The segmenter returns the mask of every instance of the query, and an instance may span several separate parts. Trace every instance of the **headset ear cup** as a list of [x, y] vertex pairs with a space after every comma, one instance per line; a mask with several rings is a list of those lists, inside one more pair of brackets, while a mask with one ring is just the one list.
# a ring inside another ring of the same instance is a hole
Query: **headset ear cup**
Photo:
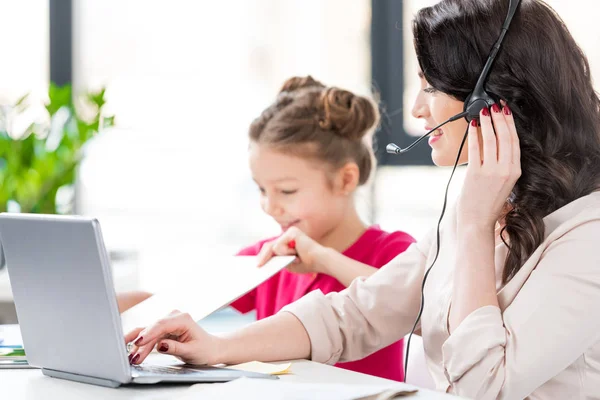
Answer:
[[469, 122], [473, 119], [477, 119], [481, 110], [485, 107], [491, 107], [496, 102], [492, 96], [483, 90], [476, 90], [470, 94], [465, 101], [464, 106], [464, 111], [468, 113], [464, 118]]

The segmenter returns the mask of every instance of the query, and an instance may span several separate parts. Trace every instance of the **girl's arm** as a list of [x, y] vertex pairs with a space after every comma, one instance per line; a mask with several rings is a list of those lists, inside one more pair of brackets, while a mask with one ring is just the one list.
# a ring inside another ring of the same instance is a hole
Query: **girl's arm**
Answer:
[[131, 291], [129, 292], [125, 292], [117, 294], [117, 300], [119, 312], [122, 313], [132, 307], [152, 296], [152, 294], [147, 292], [139, 291]]
[[350, 286], [353, 280], [358, 277], [369, 277], [379, 269], [362, 263], [349, 258], [345, 256], [333, 249], [329, 248], [324, 248], [321, 255], [316, 259], [315, 270], [321, 273], [329, 275], [336, 279], [346, 287]]

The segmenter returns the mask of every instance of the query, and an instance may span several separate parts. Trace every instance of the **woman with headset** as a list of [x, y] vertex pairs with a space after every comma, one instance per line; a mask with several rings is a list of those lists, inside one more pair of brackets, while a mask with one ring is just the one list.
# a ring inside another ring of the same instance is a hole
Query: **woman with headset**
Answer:
[[[422, 335], [429, 370], [439, 390], [468, 397], [487, 399], [550, 398], [600, 398], [600, 253], [597, 249], [600, 230], [600, 101], [593, 88], [587, 60], [556, 13], [541, 0], [446, 0], [418, 12], [413, 27], [421, 87], [412, 112], [434, 131], [429, 139], [435, 164], [444, 166], [468, 163], [465, 181], [458, 202], [431, 233], [367, 279], [357, 279], [343, 292], [325, 296], [316, 290], [277, 314], [222, 338], [203, 332], [188, 315], [176, 312], [149, 327], [127, 334], [140, 363], [156, 345], [164, 352], [196, 364], [238, 363], [253, 360], [269, 361], [304, 358], [330, 364], [362, 358], [416, 330]], [[296, 254], [301, 263], [335, 263], [351, 267], [356, 262], [316, 244], [298, 230], [291, 229], [262, 251], [263, 261], [273, 254]]]

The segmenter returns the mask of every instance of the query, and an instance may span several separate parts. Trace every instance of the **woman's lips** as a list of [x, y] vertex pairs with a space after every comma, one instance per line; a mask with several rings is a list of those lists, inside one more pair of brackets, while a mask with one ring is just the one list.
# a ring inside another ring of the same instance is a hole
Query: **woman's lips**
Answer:
[[439, 140], [444, 133], [441, 129], [439, 129], [437, 130], [431, 134], [428, 141], [429, 145], [432, 145]]

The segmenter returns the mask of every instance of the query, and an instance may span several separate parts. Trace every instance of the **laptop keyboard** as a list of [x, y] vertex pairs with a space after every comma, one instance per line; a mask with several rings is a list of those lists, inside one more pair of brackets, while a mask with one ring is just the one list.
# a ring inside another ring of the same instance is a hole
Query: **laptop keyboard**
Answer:
[[186, 375], [190, 375], [194, 374], [196, 375], [202, 373], [202, 371], [184, 368], [150, 365], [132, 365], [131, 367], [133, 372], [135, 372], [141, 375], [143, 374], [158, 375], [179, 375], [177, 376]]

